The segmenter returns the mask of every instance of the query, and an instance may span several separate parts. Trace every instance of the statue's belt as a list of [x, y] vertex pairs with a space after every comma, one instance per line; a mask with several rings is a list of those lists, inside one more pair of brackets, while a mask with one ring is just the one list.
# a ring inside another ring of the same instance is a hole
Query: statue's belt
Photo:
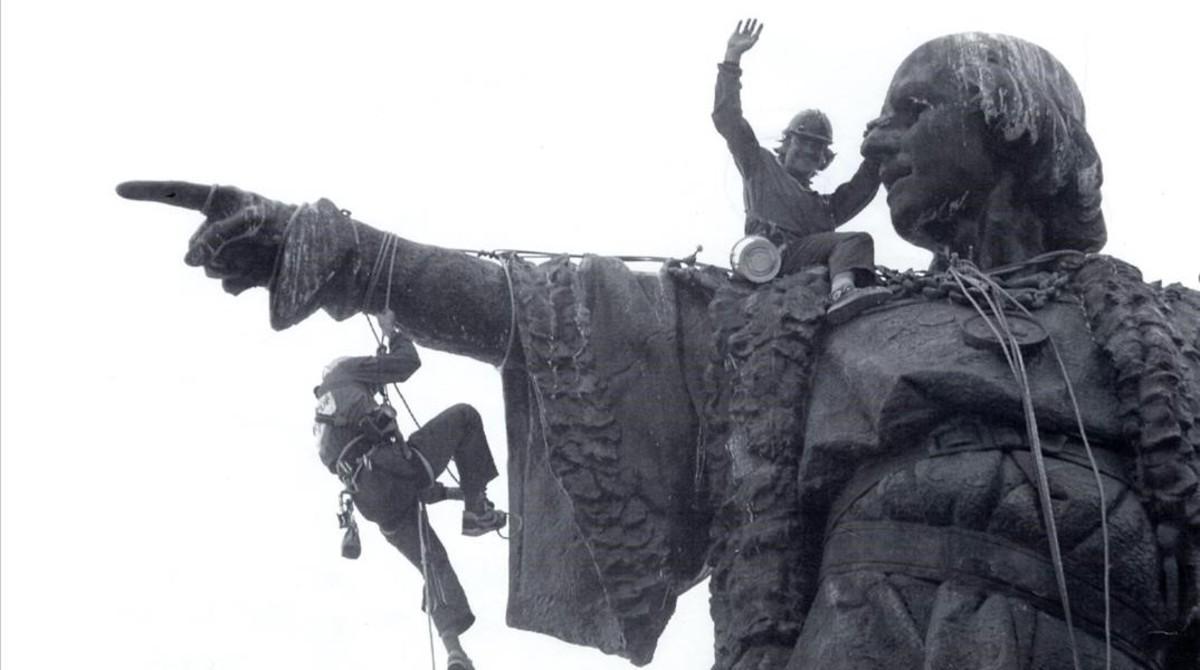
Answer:
[[[895, 573], [936, 581], [950, 580], [1016, 596], [1037, 608], [1061, 619], [1062, 611], [1054, 570], [1048, 559], [1035, 551], [987, 534], [962, 529], [889, 521], [873, 522], [849, 521], [841, 524], [826, 538], [821, 573], [823, 580], [838, 574], [860, 571]], [[1156, 668], [1161, 667], [1149, 651], [1155, 648], [1152, 632], [1163, 630], [1160, 617], [1135, 600], [1119, 592], [1110, 591], [1113, 644], [1133, 658], [1141, 660]], [[1090, 574], [1067, 560], [1065, 567], [1067, 587], [1075, 620], [1097, 637], [1103, 638], [1105, 603], [1103, 588], [1080, 576]]]
[[[922, 445], [893, 458], [885, 458], [859, 469], [833, 505], [828, 516], [827, 531], [835, 526], [848, 509], [887, 475], [923, 460], [966, 453], [999, 450], [1009, 454], [1031, 482], [1036, 481], [1032, 455], [1025, 432], [1010, 426], [999, 426], [973, 421], [958, 421], [940, 426], [929, 432]], [[1091, 466], [1087, 451], [1080, 439], [1060, 434], [1038, 433], [1043, 455], [1047, 458], [1070, 463], [1089, 470]], [[1128, 487], [1132, 486], [1128, 473], [1132, 466], [1130, 461], [1109, 448], [1091, 442], [1091, 454], [1100, 473], [1107, 478]]]
[[[1049, 558], [1034, 550], [988, 534], [957, 528], [889, 521], [841, 521], [847, 510], [889, 474], [920, 461], [962, 453], [998, 450], [1007, 452], [1031, 481], [1035, 475], [1028, 440], [1020, 429], [972, 421], [957, 421], [931, 431], [922, 446], [894, 458], [882, 460], [860, 469], [831, 508], [828, 518], [822, 577], [861, 570], [895, 572], [938, 581], [953, 579], [1020, 596], [1041, 609], [1061, 618], [1062, 612], [1054, 569]], [[1135, 599], [1110, 589], [1114, 643], [1135, 658], [1147, 659], [1151, 631], [1164, 630], [1164, 616]], [[1082, 569], [1068, 561], [1065, 567], [1072, 612], [1094, 632], [1103, 635], [1105, 603], [1099, 573], [1094, 581], [1080, 577], [1098, 571]], [[1057, 434], [1038, 434], [1044, 457], [1091, 469], [1088, 455], [1080, 439]], [[1105, 480], [1129, 486], [1128, 460], [1110, 449], [1091, 444], [1091, 454]]]

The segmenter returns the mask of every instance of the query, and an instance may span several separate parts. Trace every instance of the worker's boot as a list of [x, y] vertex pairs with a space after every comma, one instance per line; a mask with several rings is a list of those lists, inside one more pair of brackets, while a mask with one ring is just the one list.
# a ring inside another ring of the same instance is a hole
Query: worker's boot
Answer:
[[834, 292], [831, 296], [831, 302], [826, 314], [826, 319], [829, 324], [836, 325], [847, 322], [862, 312], [885, 302], [891, 298], [892, 294], [889, 289], [882, 287], [859, 287], [849, 286]]
[[451, 651], [447, 657], [447, 670], [474, 670], [474, 666], [470, 659], [466, 656], [465, 652], [459, 651]]
[[507, 514], [501, 510], [496, 510], [494, 504], [483, 495], [468, 496], [462, 518], [462, 535], [476, 537], [503, 528], [507, 522]]

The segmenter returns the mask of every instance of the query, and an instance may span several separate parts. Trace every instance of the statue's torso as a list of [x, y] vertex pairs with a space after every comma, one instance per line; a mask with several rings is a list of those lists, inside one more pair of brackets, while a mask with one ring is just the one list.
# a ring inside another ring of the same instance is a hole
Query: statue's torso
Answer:
[[[949, 303], [917, 301], [871, 312], [827, 335], [824, 352], [814, 369], [800, 473], [801, 505], [809, 519], [827, 524], [821, 582], [792, 667], [839, 667], [856, 654], [904, 664], [905, 649], [923, 662], [975, 664], [1007, 654], [1037, 658], [1037, 633], [1060, 637], [1055, 655], [1063, 650], [1046, 532], [1034, 482], [1037, 476], [1025, 437], [1021, 400], [1013, 373], [1000, 350], [966, 345], [962, 326], [975, 315], [974, 309]], [[1162, 610], [1158, 586], [1159, 565], [1152, 525], [1131, 487], [1130, 451], [1121, 441], [1117, 400], [1111, 392], [1114, 374], [1093, 343], [1080, 306], [1063, 301], [1034, 313], [1057, 348], [1075, 393], [1082, 422], [1100, 460], [1109, 534], [1112, 593], [1127, 606], [1114, 627]], [[1080, 440], [1064, 437], [1077, 434], [1073, 404], [1049, 341], [1037, 353], [1027, 352], [1025, 363], [1035, 414], [1048, 450], [1062, 454], [1045, 460], [1059, 542], [1072, 579], [1082, 580], [1075, 602], [1103, 609], [1103, 549], [1098, 488]], [[876, 635], [862, 636], [862, 627], [880, 627]], [[1080, 644], [1095, 653], [1095, 637]], [[902, 606], [904, 617], [887, 609]]]

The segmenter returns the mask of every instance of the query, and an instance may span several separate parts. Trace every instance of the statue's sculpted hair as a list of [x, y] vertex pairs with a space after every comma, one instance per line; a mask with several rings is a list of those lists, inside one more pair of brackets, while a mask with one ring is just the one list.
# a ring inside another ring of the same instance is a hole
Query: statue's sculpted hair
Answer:
[[949, 59], [944, 65], [952, 69], [964, 89], [964, 99], [976, 101], [992, 134], [992, 149], [1019, 176], [1015, 197], [1031, 206], [1046, 222], [1048, 249], [1073, 249], [1090, 252], [1101, 250], [1107, 238], [1101, 206], [1102, 167], [1100, 158], [1085, 127], [1085, 108], [1079, 89], [1066, 68], [1044, 48], [1011, 36], [977, 33], [964, 33], [936, 38], [915, 51], [910, 58], [923, 54]]

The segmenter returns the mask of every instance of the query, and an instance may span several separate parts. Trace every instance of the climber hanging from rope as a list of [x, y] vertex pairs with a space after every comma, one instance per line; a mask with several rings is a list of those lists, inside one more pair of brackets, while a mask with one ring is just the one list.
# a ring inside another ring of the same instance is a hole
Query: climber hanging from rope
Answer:
[[[397, 330], [389, 312], [380, 318], [385, 340], [375, 356], [339, 358], [329, 365], [314, 392], [318, 399], [315, 428], [321, 461], [345, 483], [338, 520], [346, 531], [342, 551], [347, 558], [357, 558], [360, 552], [353, 511], [356, 507], [367, 519], [376, 522], [385, 538], [422, 572], [426, 583], [423, 607], [430, 615], [448, 653], [448, 670], [469, 670], [473, 667], [458, 638], [474, 623], [474, 616], [444, 548], [430, 526], [423, 506], [449, 499], [463, 499], [462, 534], [476, 537], [505, 527], [508, 518], [486, 497], [486, 485], [498, 475], [477, 410], [463, 403], [444, 410], [405, 439], [396, 425], [395, 412], [387, 400], [385, 384], [406, 381], [421, 364], [414, 344]], [[461, 487], [448, 487], [436, 481], [452, 459], [457, 467]]]

